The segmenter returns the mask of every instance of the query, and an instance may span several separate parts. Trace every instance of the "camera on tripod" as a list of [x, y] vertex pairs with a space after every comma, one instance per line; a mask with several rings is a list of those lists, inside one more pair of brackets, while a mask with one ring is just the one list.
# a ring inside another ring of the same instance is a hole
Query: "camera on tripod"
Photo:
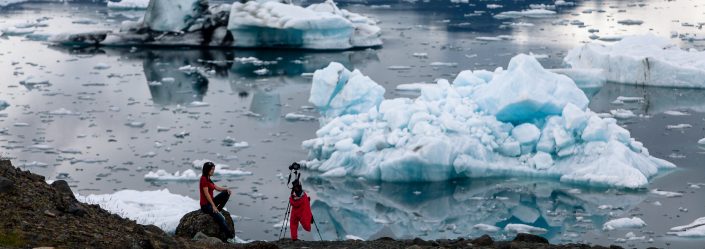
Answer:
[[301, 165], [299, 163], [295, 162], [291, 164], [288, 168], [290, 170], [295, 170], [295, 171], [300, 169], [301, 167]]

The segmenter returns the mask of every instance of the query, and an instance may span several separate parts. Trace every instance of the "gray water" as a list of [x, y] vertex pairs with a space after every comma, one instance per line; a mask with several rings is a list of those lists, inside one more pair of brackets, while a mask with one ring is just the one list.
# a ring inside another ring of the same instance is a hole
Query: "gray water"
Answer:
[[[334, 61], [359, 70], [386, 88], [388, 98], [411, 95], [393, 90], [397, 84], [433, 81], [438, 78], [452, 79], [460, 70], [505, 67], [512, 55], [529, 52], [546, 56], [539, 61], [547, 68], [563, 67], [562, 58], [570, 49], [590, 40], [587, 28], [599, 28], [599, 35], [655, 34], [670, 37], [672, 32], [704, 34], [698, 25], [705, 11], [705, 5], [695, 0], [659, 1], [576, 1], [576, 6], [559, 6], [556, 17], [497, 20], [487, 13], [472, 14], [475, 10], [495, 12], [528, 9], [529, 4], [549, 4], [553, 1], [478, 1], [456, 4], [441, 0], [421, 1], [338, 1], [341, 7], [380, 19], [385, 45], [375, 49], [319, 52], [309, 51], [168, 48], [92, 48], [76, 49], [51, 46], [42, 41], [46, 33], [69, 32], [114, 28], [123, 20], [138, 20], [142, 11], [112, 11], [100, 4], [25, 3], [0, 10], [0, 26], [38, 20], [45, 24], [30, 36], [0, 36], [0, 99], [12, 104], [0, 113], [0, 156], [11, 158], [14, 164], [52, 179], [65, 179], [81, 195], [111, 193], [123, 189], [152, 190], [168, 188], [171, 192], [199, 199], [194, 182], [145, 182], [143, 175], [158, 168], [172, 172], [191, 168], [192, 160], [208, 159], [253, 172], [250, 176], [220, 178], [219, 184], [231, 187], [236, 193], [227, 206], [237, 217], [238, 236], [245, 239], [272, 240], [280, 233], [276, 225], [283, 215], [288, 192], [284, 184], [289, 163], [308, 158], [300, 142], [315, 137], [318, 121], [289, 122], [282, 117], [291, 112], [317, 116], [307, 102], [311, 79], [304, 76]], [[705, 191], [688, 187], [693, 183], [704, 183], [703, 149], [696, 142], [705, 136], [705, 90], [675, 89], [609, 84], [599, 89], [584, 89], [591, 99], [590, 109], [600, 113], [620, 108], [632, 110], [638, 117], [619, 122], [655, 156], [675, 163], [679, 168], [654, 179], [648, 188], [682, 192], [684, 197], [667, 198], [649, 194], [649, 190], [627, 191], [562, 184], [546, 179], [459, 179], [451, 182], [407, 184], [372, 182], [354, 178], [324, 179], [309, 171], [303, 173], [305, 187], [314, 200], [313, 211], [324, 239], [336, 239], [351, 235], [372, 239], [383, 236], [432, 239], [480, 236], [484, 232], [472, 229], [473, 224], [482, 223], [500, 226], [510, 223], [522, 223], [547, 229], [546, 237], [557, 243], [580, 242], [640, 247], [702, 248], [703, 239], [684, 239], [665, 235], [670, 227], [683, 225], [705, 215]], [[649, 225], [641, 229], [602, 231], [602, 224], [612, 218], [639, 216]], [[222, 144], [226, 136], [249, 143], [248, 148], [234, 148]], [[702, 50], [705, 42], [674, 39], [682, 47]], [[19, 83], [31, 74], [51, 83], [31, 86]], [[509, 35], [515, 39], [506, 41], [479, 41], [475, 37]], [[612, 103], [618, 96], [643, 97], [643, 101], [620, 104]], [[248, 56], [272, 63], [258, 66], [235, 61]], [[203, 74], [187, 74], [178, 69], [186, 64], [203, 68]], [[505, 22], [530, 22], [535, 26], [499, 28]], [[619, 25], [617, 19], [643, 19], [643, 25]], [[619, 242], [629, 231], [646, 239]], [[674, 117], [663, 113], [670, 110], [684, 111], [691, 115]], [[71, 111], [77, 115], [50, 115], [60, 107]], [[431, 62], [452, 62], [458, 66], [431, 67]], [[691, 128], [668, 130], [666, 125], [691, 124]], [[171, 77], [175, 81], [156, 86], [148, 83]], [[207, 102], [207, 107], [189, 107], [193, 101]], [[145, 122], [142, 128], [126, 126], [126, 122]], [[410, 66], [411, 70], [389, 70], [389, 66]], [[262, 67], [270, 70], [265, 76], [253, 73]], [[501, 4], [503, 8], [487, 9], [486, 4]], [[108, 65], [109, 69], [94, 69], [99, 62]], [[412, 53], [428, 53], [426, 58], [413, 57]], [[60, 152], [73, 147], [81, 154]], [[574, 20], [582, 21], [586, 27], [570, 24]], [[697, 23], [694, 27], [680, 25], [684, 22]], [[31, 166], [34, 160], [47, 166]], [[159, 131], [156, 126], [167, 127], [169, 131]], [[512, 237], [497, 233], [496, 238]], [[303, 239], [315, 239], [309, 233]], [[188, 136], [176, 137], [186, 131]]]

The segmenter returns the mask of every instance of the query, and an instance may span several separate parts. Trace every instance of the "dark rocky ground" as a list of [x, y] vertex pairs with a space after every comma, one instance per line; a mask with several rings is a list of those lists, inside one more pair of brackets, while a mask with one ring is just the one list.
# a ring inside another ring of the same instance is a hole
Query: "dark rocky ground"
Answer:
[[14, 167], [9, 160], [0, 160], [0, 248], [27, 248], [44, 247], [67, 248], [258, 248], [416, 248], [604, 248], [606, 247], [573, 244], [559, 245], [551, 245], [542, 237], [520, 233], [513, 241], [493, 241], [488, 235], [472, 240], [463, 239], [426, 241], [420, 239], [410, 240], [397, 240], [386, 238], [370, 241], [296, 241], [284, 240], [269, 242], [254, 242], [247, 244], [226, 244], [206, 239], [195, 241], [189, 238], [172, 237], [153, 225], [144, 226], [110, 213], [96, 205], [89, 205], [77, 201], [68, 185], [65, 181], [57, 181], [50, 185], [46, 183], [44, 177]]

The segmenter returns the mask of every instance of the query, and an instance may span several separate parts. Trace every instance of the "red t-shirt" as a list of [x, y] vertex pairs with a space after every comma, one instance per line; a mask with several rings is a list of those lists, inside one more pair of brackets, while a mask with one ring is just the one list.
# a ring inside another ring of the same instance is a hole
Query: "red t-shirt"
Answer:
[[202, 188], [207, 187], [208, 189], [208, 193], [212, 200], [213, 196], [213, 192], [215, 188], [215, 184], [208, 180], [208, 178], [204, 176], [203, 175], [200, 179], [199, 187], [200, 199], [200, 205], [203, 206], [209, 203]]

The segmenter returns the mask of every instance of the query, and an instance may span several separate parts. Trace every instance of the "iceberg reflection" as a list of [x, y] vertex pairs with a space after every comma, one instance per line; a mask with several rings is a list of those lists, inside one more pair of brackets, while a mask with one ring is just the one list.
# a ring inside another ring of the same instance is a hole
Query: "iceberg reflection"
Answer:
[[[372, 240], [382, 236], [431, 239], [466, 237], [475, 237], [488, 234], [498, 239], [515, 235], [502, 229], [509, 223], [525, 224], [548, 230], [542, 235], [552, 241], [579, 241], [585, 233], [601, 232], [602, 224], [614, 216], [622, 215], [646, 199], [646, 193], [634, 192], [622, 192], [604, 189], [575, 189], [569, 185], [543, 180], [477, 179], [438, 183], [403, 184], [387, 183], [375, 183], [349, 179], [326, 179], [318, 177], [310, 177], [305, 185], [315, 195], [312, 210], [325, 239], [345, 239], [346, 234]], [[500, 227], [499, 231], [494, 233], [473, 228], [476, 224], [485, 224]]]

